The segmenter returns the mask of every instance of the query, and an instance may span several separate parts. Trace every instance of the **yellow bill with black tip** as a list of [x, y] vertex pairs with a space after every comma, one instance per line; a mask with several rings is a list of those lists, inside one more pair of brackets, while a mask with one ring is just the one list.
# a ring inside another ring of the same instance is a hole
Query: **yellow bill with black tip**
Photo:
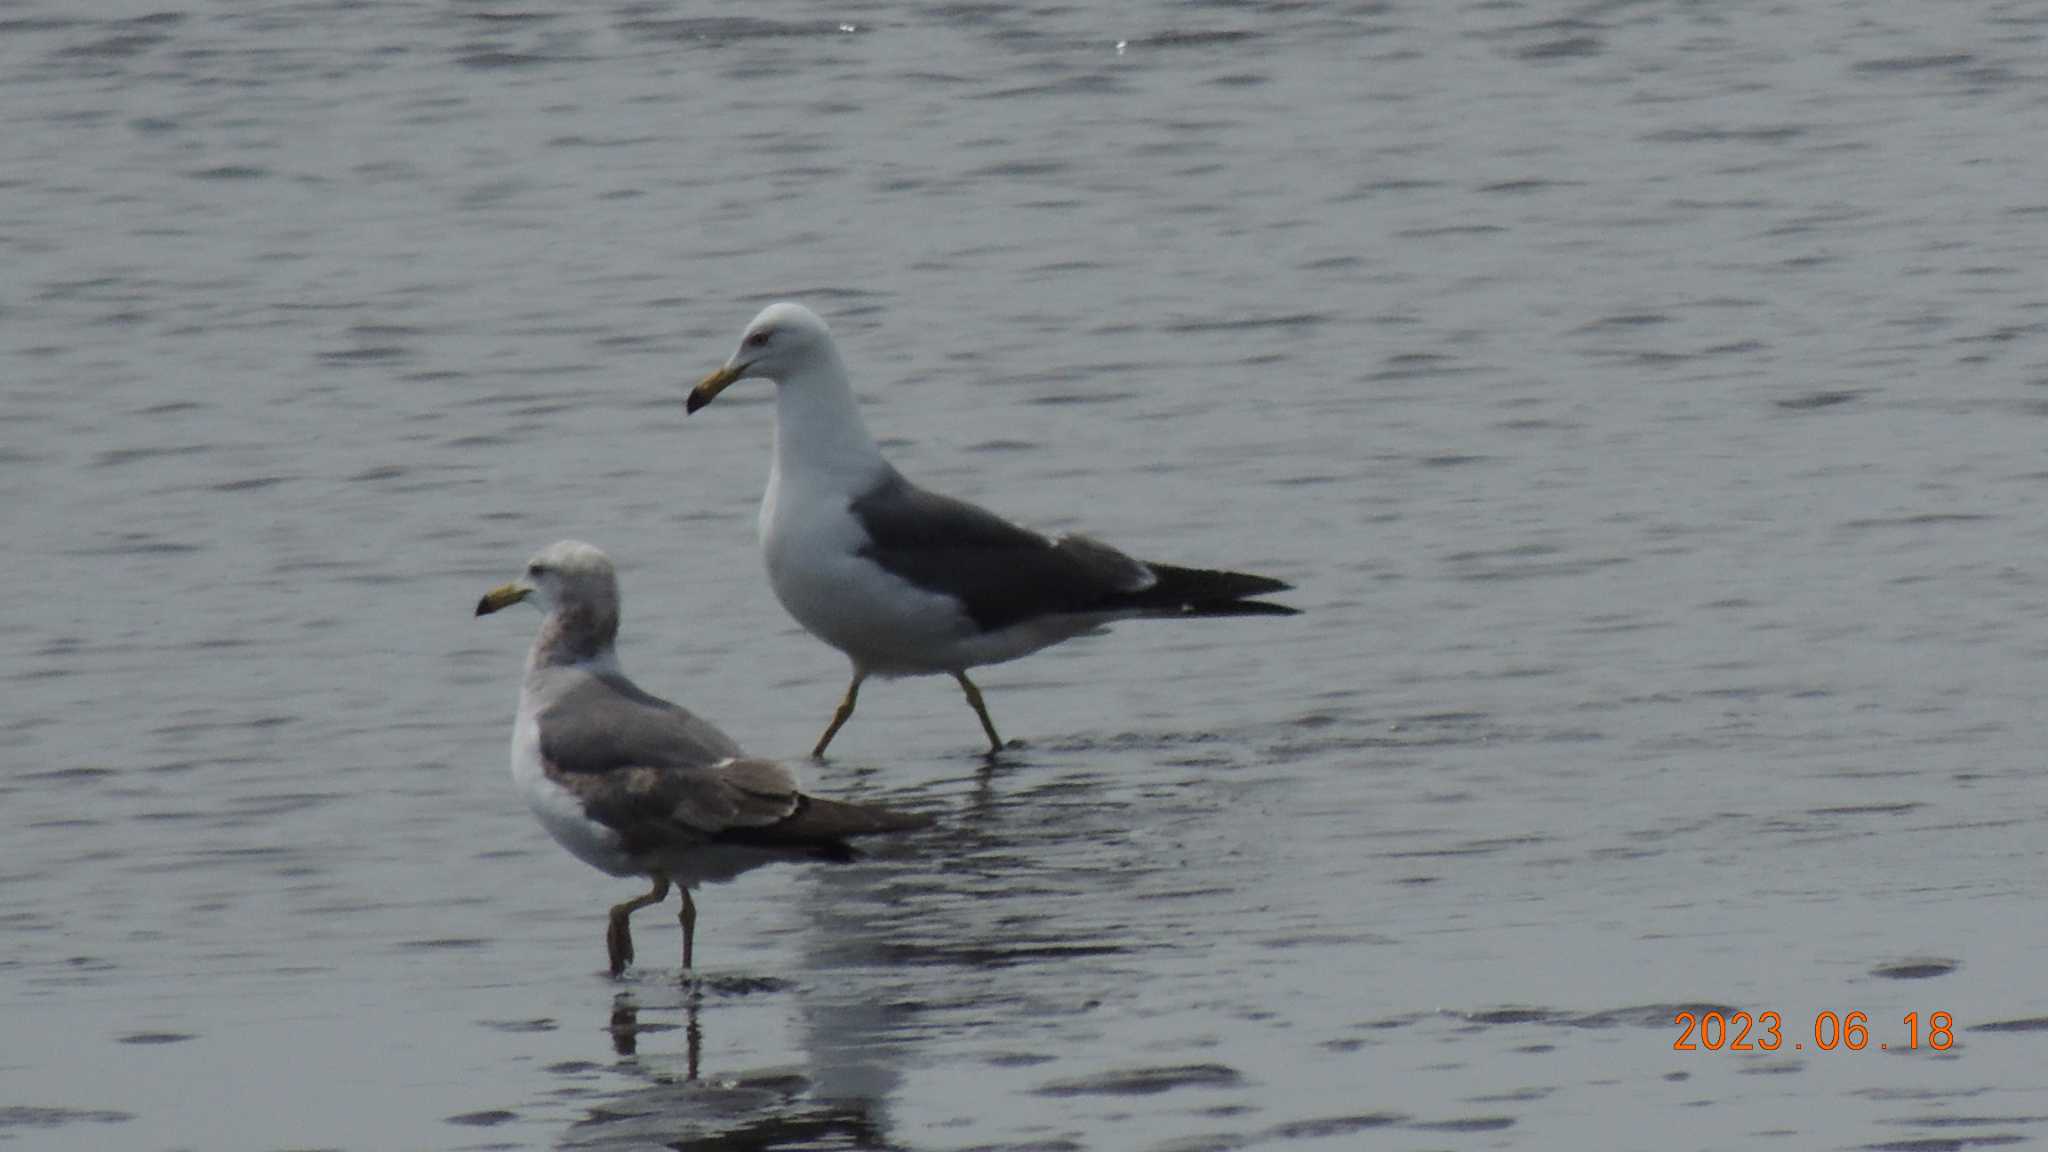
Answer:
[[531, 589], [514, 584], [507, 584], [491, 590], [480, 599], [474, 614], [479, 617], [491, 614], [524, 600], [530, 595]]
[[741, 377], [744, 368], [727, 365], [705, 376], [691, 391], [686, 402], [686, 414], [693, 413], [708, 404], [728, 386]]

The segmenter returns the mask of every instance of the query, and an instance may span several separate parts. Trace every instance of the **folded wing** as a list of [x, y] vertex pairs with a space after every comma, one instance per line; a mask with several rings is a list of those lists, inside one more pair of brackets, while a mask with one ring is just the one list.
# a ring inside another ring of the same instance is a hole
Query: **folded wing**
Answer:
[[874, 806], [830, 801], [801, 794], [795, 774], [781, 762], [745, 757], [727, 736], [682, 708], [643, 692], [622, 676], [595, 676], [570, 690], [540, 715], [541, 755], [549, 777], [579, 800], [588, 816], [619, 833], [628, 852], [638, 855], [718, 843], [742, 844], [841, 859], [852, 858], [845, 838], [923, 826], [929, 819]]
[[1144, 563], [1085, 535], [1049, 537], [1025, 529], [975, 505], [919, 488], [892, 470], [883, 481], [849, 506], [870, 541], [861, 553], [900, 578], [923, 589], [955, 598], [981, 631], [994, 631], [1036, 618], [1067, 615], [1218, 616], [1294, 614], [1296, 610], [1247, 598], [1289, 588], [1281, 581], [1249, 574]]

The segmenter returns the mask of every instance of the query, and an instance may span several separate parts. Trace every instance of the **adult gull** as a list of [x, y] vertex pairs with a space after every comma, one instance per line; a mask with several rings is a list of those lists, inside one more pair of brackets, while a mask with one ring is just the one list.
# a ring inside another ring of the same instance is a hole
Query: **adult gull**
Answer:
[[806, 630], [843, 652], [853, 665], [850, 686], [811, 754], [819, 758], [854, 711], [859, 690], [869, 676], [949, 675], [960, 685], [994, 752], [1004, 746], [967, 669], [1010, 660], [1122, 619], [1294, 615], [1297, 609], [1253, 598], [1291, 587], [1268, 577], [1139, 561], [1084, 535], [1047, 536], [1016, 525], [977, 506], [920, 488], [903, 477], [883, 456], [860, 416], [841, 356], [825, 323], [809, 309], [787, 301], [766, 307], [748, 325], [733, 356], [694, 387], [685, 406], [693, 414], [737, 380], [756, 376], [776, 382], [774, 458], [759, 515], [759, 536], [771, 585], [780, 602]]
[[607, 942], [611, 972], [616, 977], [634, 957], [628, 918], [637, 909], [664, 901], [672, 882], [682, 890], [683, 969], [692, 968], [696, 910], [690, 890], [702, 883], [726, 881], [753, 867], [780, 860], [851, 861], [850, 837], [922, 827], [929, 818], [875, 806], [837, 802], [803, 794], [787, 765], [746, 756], [731, 738], [690, 711], [640, 690], [622, 671], [614, 648], [621, 611], [614, 565], [599, 548], [576, 541], [560, 541], [535, 554], [521, 578], [485, 593], [475, 609], [478, 617], [526, 601], [546, 614], [529, 654], [513, 728], [512, 776], [545, 829], [574, 856], [614, 876], [647, 876], [653, 883], [648, 893], [610, 908]]

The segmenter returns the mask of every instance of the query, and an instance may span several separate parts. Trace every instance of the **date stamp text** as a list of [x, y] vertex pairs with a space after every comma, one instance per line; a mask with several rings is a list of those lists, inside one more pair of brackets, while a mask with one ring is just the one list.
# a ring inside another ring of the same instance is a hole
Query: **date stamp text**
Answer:
[[1952, 1014], [1940, 1010], [1927, 1015], [1915, 1012], [1905, 1014], [1901, 1021], [1902, 1034], [1883, 1039], [1873, 1036], [1868, 1015], [1860, 1010], [1843, 1013], [1822, 1011], [1815, 1014], [1805, 1035], [1788, 1035], [1783, 1017], [1777, 1011], [1723, 1013], [1716, 1011], [1701, 1013], [1683, 1011], [1673, 1018], [1681, 1032], [1673, 1045], [1674, 1051], [1776, 1052], [1786, 1050], [1854, 1051], [1927, 1048], [1946, 1052], [1954, 1046], [1954, 1024]]

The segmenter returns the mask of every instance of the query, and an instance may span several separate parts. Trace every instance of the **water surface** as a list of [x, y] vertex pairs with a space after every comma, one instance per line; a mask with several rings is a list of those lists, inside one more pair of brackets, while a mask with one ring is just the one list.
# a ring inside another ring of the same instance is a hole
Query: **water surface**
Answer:
[[[0, 1144], [42, 1148], [1935, 1148], [2035, 1143], [2044, 1127], [2040, 773], [2048, 367], [2041, 21], [2021, 6], [1192, 4], [760, 6], [358, 3], [236, 8], [0, 6], [0, 511], [9, 540], [0, 772]], [[847, 869], [769, 869], [699, 895], [701, 988], [678, 986], [672, 917], [647, 913], [627, 980], [602, 976], [602, 908], [631, 894], [548, 843], [504, 778], [516, 677], [532, 618], [470, 619], [476, 596], [561, 535], [599, 542], [623, 568], [627, 666], [767, 755], [801, 756], [838, 700], [845, 667], [774, 604], [752, 543], [772, 416], [758, 383], [685, 422], [680, 400], [766, 300], [803, 299], [833, 322], [876, 431], [908, 474], [1048, 529], [1084, 529], [1149, 558], [1253, 568], [1296, 582], [1300, 619], [1127, 626], [981, 676], [998, 724], [1025, 744], [988, 766], [973, 717], [943, 680], [872, 685], [814, 787], [932, 809], [945, 822]], [[1677, 1012], [1780, 1013], [1780, 1052], [1675, 1052]], [[1866, 1051], [1815, 1049], [1819, 1013], [1868, 1014]], [[1955, 1047], [1905, 1051], [1905, 1015], [1953, 1014]]]

